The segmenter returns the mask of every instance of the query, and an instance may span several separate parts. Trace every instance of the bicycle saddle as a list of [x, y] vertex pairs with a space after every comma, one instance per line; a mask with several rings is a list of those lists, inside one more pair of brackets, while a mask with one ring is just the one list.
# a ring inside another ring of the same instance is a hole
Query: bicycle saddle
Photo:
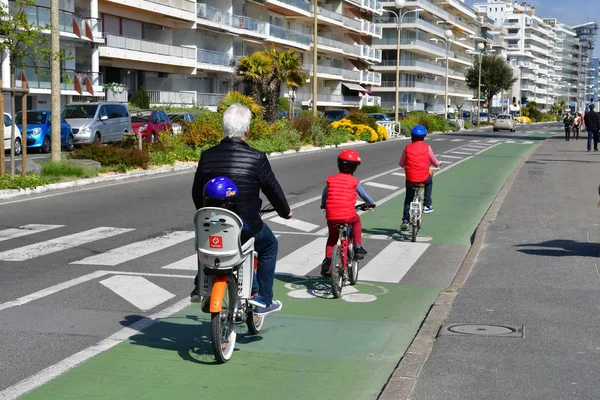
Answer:
[[410, 185], [414, 188], [424, 188], [425, 186], [425, 184], [421, 183], [413, 183]]

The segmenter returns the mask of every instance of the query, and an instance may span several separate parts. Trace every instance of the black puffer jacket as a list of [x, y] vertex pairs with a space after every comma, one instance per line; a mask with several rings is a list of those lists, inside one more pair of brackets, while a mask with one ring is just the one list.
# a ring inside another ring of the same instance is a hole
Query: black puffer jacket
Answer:
[[282, 218], [289, 218], [290, 208], [280, 185], [276, 179], [266, 155], [262, 152], [251, 147], [245, 142], [236, 138], [225, 138], [217, 145], [203, 152], [199, 161], [192, 189], [192, 196], [196, 209], [203, 207], [203, 189], [206, 183], [211, 179], [218, 176], [225, 176], [234, 181], [239, 191], [235, 203], [235, 211], [248, 225], [252, 235], [258, 233], [264, 227], [259, 212], [261, 206], [260, 197], [260, 190], [263, 192], [273, 207]]

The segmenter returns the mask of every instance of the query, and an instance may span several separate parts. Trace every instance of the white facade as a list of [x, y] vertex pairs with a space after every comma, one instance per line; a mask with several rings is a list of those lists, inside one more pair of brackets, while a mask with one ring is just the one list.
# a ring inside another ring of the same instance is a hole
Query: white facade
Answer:
[[[474, 92], [467, 87], [465, 80], [466, 71], [473, 65], [473, 57], [471, 53], [480, 39], [489, 44], [491, 36], [481, 33], [492, 27], [486, 22], [480, 19], [474, 9], [464, 4], [463, 0], [409, 0], [401, 11], [404, 16], [401, 26], [399, 98], [399, 108], [409, 110], [421, 110], [439, 113], [444, 113], [446, 66], [446, 47], [443, 41], [434, 42], [430, 39], [445, 39], [444, 32], [449, 29], [453, 31], [454, 37], [450, 40], [448, 86], [450, 113], [458, 106], [467, 111], [477, 101], [473, 99]], [[376, 94], [381, 96], [382, 105], [388, 108], [393, 108], [395, 103], [397, 52], [397, 18], [391, 13], [385, 12], [382, 16], [374, 18], [383, 28], [382, 38], [373, 40], [374, 47], [382, 51], [382, 62], [373, 68], [382, 74], [382, 85], [372, 89]], [[385, 2], [384, 7], [397, 13], [393, 2]], [[422, 11], [407, 13], [410, 9], [420, 8]]]
[[[150, 96], [151, 104], [196, 105], [215, 106], [227, 91], [243, 89], [242, 84], [233, 77], [233, 67], [239, 58], [267, 48], [294, 49], [302, 56], [306, 70], [312, 72], [312, 3], [302, 0], [267, 0], [261, 1], [223, 0], [61, 0], [61, 25], [61, 46], [72, 59], [62, 67], [68, 76], [71, 70], [73, 76], [63, 84], [62, 101], [99, 99], [104, 96], [102, 83], [126, 83], [129, 97], [144, 85]], [[318, 48], [318, 106], [341, 106], [358, 107], [365, 104], [379, 104], [379, 98], [367, 94], [367, 89], [381, 84], [381, 74], [370, 69], [381, 60], [381, 50], [373, 48], [371, 40], [382, 37], [382, 29], [371, 22], [372, 15], [381, 15], [382, 4], [376, 0], [328, 0], [319, 3]], [[50, 77], [38, 77], [31, 71], [25, 71], [33, 94], [31, 108], [49, 107]], [[49, 23], [49, 0], [38, 0], [30, 13], [42, 23]], [[297, 93], [297, 102], [307, 105], [311, 97], [309, 86]], [[71, 18], [80, 26], [79, 34], [73, 32]], [[87, 83], [82, 90], [75, 80]]]

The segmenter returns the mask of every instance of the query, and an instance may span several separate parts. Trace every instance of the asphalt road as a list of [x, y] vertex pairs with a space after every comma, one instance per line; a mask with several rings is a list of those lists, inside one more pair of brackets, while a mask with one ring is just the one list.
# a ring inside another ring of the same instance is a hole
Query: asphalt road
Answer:
[[[171, 277], [158, 277], [154, 281], [163, 291], [156, 289], [159, 296], [166, 296], [159, 306], [133, 308], [124, 298], [113, 293], [118, 282], [106, 280], [102, 284], [70, 281], [103, 270], [145, 274], [164, 272], [164, 266], [194, 254], [187, 235], [177, 239], [177, 235], [192, 231], [193, 205], [190, 194], [194, 170], [167, 174], [19, 198], [0, 202], [0, 231], [32, 224], [58, 225], [52, 229], [36, 231], [34, 236], [22, 236], [0, 241], [0, 365], [11, 367], [0, 368], [0, 391], [89, 346], [140, 319], [185, 297], [192, 288], [193, 270]], [[317, 198], [321, 194], [326, 177], [337, 172], [336, 159], [339, 149], [272, 158], [271, 163], [298, 220], [322, 228], [324, 223]], [[362, 181], [396, 170], [401, 151], [408, 141], [398, 140], [382, 143], [354, 146], [360, 153], [363, 161], [356, 175]], [[529, 134], [540, 130], [540, 126], [526, 126], [513, 133], [492, 133], [489, 128], [474, 132], [431, 136], [429, 142], [437, 155], [461, 146], [465, 140], [504, 139], [526, 140]], [[129, 260], [125, 265], [104, 260], [100, 262], [79, 262], [129, 244], [149, 240], [159, 236], [173, 238], [171, 244], [162, 249], [159, 243], [152, 256], [142, 256]], [[48, 246], [30, 247], [36, 243], [56, 240], [59, 235], [66, 250], [47, 252]], [[104, 239], [85, 242], [84, 232], [108, 227]], [[385, 188], [369, 187], [368, 191], [377, 201], [389, 193]], [[280, 245], [280, 253], [289, 254], [296, 248], [292, 239]], [[296, 228], [276, 223], [269, 223], [274, 230], [288, 231]], [[398, 177], [397, 187], [403, 186], [402, 178]], [[69, 244], [79, 241], [83, 243], [73, 247]], [[115, 233], [114, 228], [124, 230]]]

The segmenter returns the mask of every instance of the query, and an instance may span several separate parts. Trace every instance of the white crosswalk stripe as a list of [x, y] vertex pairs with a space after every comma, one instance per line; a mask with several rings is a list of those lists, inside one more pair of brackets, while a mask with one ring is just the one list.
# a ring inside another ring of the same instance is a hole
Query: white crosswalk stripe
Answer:
[[306, 245], [296, 250], [282, 259], [278, 260], [276, 269], [276, 273], [281, 274], [287, 274], [299, 276], [302, 276], [307, 274], [315, 268], [320, 265], [324, 257], [327, 238], [319, 237]]
[[143, 311], [147, 311], [164, 302], [176, 296], [175, 295], [155, 284], [143, 277], [137, 276], [116, 275], [100, 282], [100, 283], [138, 308]]
[[284, 219], [278, 216], [269, 220], [269, 221], [296, 229], [305, 232], [312, 232], [320, 226], [311, 223], [295, 219]]
[[455, 159], [461, 159], [464, 157], [457, 156], [453, 156], [441, 154], [441, 155], [438, 156], [443, 157]]
[[102, 265], [107, 266], [114, 266], [167, 248], [195, 237], [194, 231], [175, 231], [165, 235], [134, 243], [114, 249], [104, 253], [88, 257], [74, 262], [70, 264]]
[[429, 246], [429, 244], [421, 243], [391, 242], [388, 246], [376, 255], [366, 266], [359, 270], [359, 279], [366, 281], [387, 282], [398, 283]]
[[455, 142], [465, 141], [463, 140], [465, 139], [453, 139], [450, 141]]
[[452, 151], [451, 154], [469, 155], [472, 155], [472, 153], [464, 152]]
[[397, 172], [395, 172], [390, 175], [405, 177], [405, 173]]
[[72, 248], [103, 239], [129, 232], [135, 229], [130, 229], [107, 227], [101, 227], [77, 233], [22, 247], [6, 251], [0, 253], [0, 260], [7, 261], [24, 261]]
[[17, 228], [13, 228], [7, 229], [0, 231], [0, 241], [4, 241], [33, 234], [50, 230], [62, 227], [65, 225], [56, 225], [34, 224], [28, 224]]
[[399, 187], [395, 186], [384, 184], [374, 182], [370, 181], [371, 182], [367, 182], [363, 185], [369, 186], [386, 189], [393, 190], [397, 190], [398, 188]]

